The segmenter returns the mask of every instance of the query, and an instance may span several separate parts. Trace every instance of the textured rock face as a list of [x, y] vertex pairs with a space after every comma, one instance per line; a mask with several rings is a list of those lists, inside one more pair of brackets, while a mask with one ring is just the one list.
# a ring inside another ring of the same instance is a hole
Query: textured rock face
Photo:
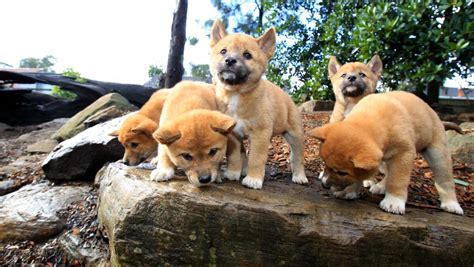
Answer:
[[345, 201], [326, 198], [310, 187], [276, 182], [266, 182], [263, 190], [250, 190], [235, 182], [229, 182], [204, 188], [195, 188], [184, 178], [158, 183], [148, 181], [149, 171], [133, 168], [117, 163], [112, 163], [102, 169], [96, 177], [100, 184], [98, 219], [108, 235], [110, 242], [112, 264], [127, 266], [189, 265], [288, 265], [292, 266], [343, 265], [357, 266], [362, 265], [462, 265], [471, 266], [474, 262], [474, 219], [441, 212], [430, 213], [412, 207], [404, 217], [383, 212], [375, 205], [361, 201]]
[[50, 186], [45, 183], [28, 185], [16, 191], [0, 198], [0, 240], [40, 240], [60, 233], [65, 228], [65, 222], [57, 216], [57, 212], [62, 209], [66, 208], [69, 204], [75, 201], [79, 201], [89, 189], [89, 187], [81, 186]]
[[474, 122], [468, 122], [460, 124], [460, 126], [466, 134], [461, 135], [452, 130], [447, 132], [448, 137], [448, 141], [451, 152], [454, 159], [470, 164], [472, 166], [474, 166]]
[[119, 94], [115, 93], [110, 93], [99, 98], [96, 101], [74, 116], [54, 134], [53, 138], [60, 142], [67, 139], [71, 138], [85, 129], [86, 129], [86, 125], [84, 122], [92, 116], [96, 114], [113, 106], [117, 109], [123, 111], [129, 111], [136, 110], [136, 107], [128, 102], [128, 100]]
[[116, 138], [109, 135], [113, 130], [118, 128], [127, 115], [109, 121], [92, 127], [67, 140], [60, 143], [48, 156], [43, 163], [42, 167], [46, 177], [53, 180], [64, 180], [87, 179], [92, 180], [96, 173], [106, 162], [115, 161], [123, 157], [124, 150], [122, 146]]

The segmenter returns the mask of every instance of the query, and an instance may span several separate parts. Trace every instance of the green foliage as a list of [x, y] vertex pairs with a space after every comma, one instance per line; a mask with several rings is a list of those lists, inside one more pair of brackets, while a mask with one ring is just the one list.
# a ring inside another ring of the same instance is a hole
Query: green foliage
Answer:
[[211, 81], [211, 75], [210, 71], [209, 66], [208, 64], [196, 64], [198, 65], [191, 64], [191, 75], [194, 77], [198, 78], [203, 81]]
[[[78, 97], [75, 93], [67, 91], [62, 89], [58, 86], [54, 85], [51, 92], [54, 96], [61, 98], [69, 100], [73, 100]], [[82, 78], [80, 73], [71, 68], [66, 68], [62, 74], [62, 76], [67, 76], [65, 77], [73, 78], [75, 82], [81, 83], [85, 83], [86, 79]]]
[[25, 58], [20, 60], [20, 68], [37, 68], [42, 69], [47, 72], [53, 72], [51, 68], [55, 63], [56, 58], [50, 55], [49, 55], [39, 59], [41, 58], [31, 58], [33, 57]]
[[199, 39], [195, 37], [189, 37], [188, 40], [191, 46], [192, 46], [196, 45], [199, 41]]
[[154, 65], [150, 65], [148, 70], [148, 74], [149, 78], [150, 78], [160, 75], [164, 73], [163, 70], [164, 69], [160, 66]]
[[[230, 7], [235, 1], [214, 0], [225, 9], [218, 9], [231, 20], [245, 21], [251, 13], [255, 22], [263, 8], [263, 28], [276, 27], [278, 35], [278, 42], [276, 52], [268, 67], [267, 78], [291, 92], [295, 100], [302, 101], [309, 99], [332, 98], [331, 86], [327, 74], [328, 57], [335, 54], [341, 62], [360, 61], [366, 62], [377, 52], [385, 63], [381, 81], [386, 88], [422, 91], [429, 82], [440, 84], [455, 73], [465, 77], [473, 65], [474, 43], [474, 12], [472, 1], [463, 0], [447, 1], [377, 1], [373, 3], [358, 1], [267, 0], [260, 1], [262, 9], [255, 8], [239, 9]], [[250, 32], [254, 36], [260, 33], [257, 29]], [[240, 29], [236, 27], [235, 31], [246, 32], [244, 28]]]

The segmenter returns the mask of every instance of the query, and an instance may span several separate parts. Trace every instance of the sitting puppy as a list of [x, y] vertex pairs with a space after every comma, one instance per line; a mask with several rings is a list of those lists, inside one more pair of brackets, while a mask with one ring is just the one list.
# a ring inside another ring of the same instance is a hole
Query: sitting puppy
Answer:
[[[303, 160], [303, 132], [301, 116], [292, 100], [281, 88], [262, 78], [263, 73], [265, 72], [268, 60], [272, 57], [275, 47], [276, 36], [273, 27], [257, 39], [244, 34], [227, 34], [221, 21], [217, 20], [213, 25], [211, 32], [211, 71], [216, 87], [216, 94], [219, 101], [219, 109], [234, 118], [237, 122], [233, 135], [230, 139], [228, 151], [228, 167], [224, 175], [231, 180], [239, 180], [242, 174], [247, 176], [241, 181], [243, 185], [255, 189], [262, 189], [269, 146], [274, 135], [283, 134], [285, 138], [291, 147], [291, 156], [290, 161], [293, 174], [292, 181], [303, 185], [308, 182], [304, 171]], [[250, 148], [248, 166], [242, 142], [247, 137], [250, 141]]]
[[319, 153], [326, 163], [331, 176], [337, 176], [339, 180], [344, 180], [350, 183], [358, 184], [377, 173], [379, 165], [383, 160], [387, 165], [387, 172], [385, 180], [369, 188], [372, 193], [385, 193], [385, 198], [381, 201], [380, 206], [385, 211], [397, 214], [404, 214], [407, 195], [407, 189], [414, 160], [417, 152], [421, 152], [429, 164], [434, 174], [435, 184], [440, 196], [441, 208], [451, 213], [464, 214], [456, 198], [452, 172], [452, 162], [443, 125], [435, 112], [424, 102], [413, 94], [405, 92], [391, 92], [382, 94], [374, 94], [364, 97], [354, 108], [344, 121], [328, 124], [310, 131], [309, 135], [317, 138], [323, 142]]
[[174, 175], [175, 167], [183, 168], [189, 181], [194, 185], [198, 186], [220, 181], [219, 172], [220, 163], [224, 157], [228, 140], [227, 136], [232, 130], [236, 123], [232, 118], [216, 111], [217, 107], [215, 95], [214, 86], [199, 82], [180, 82], [170, 90], [168, 97], [164, 105], [159, 127], [152, 135], [159, 143], [157, 161], [157, 168], [151, 174], [151, 181], [163, 181], [171, 179]]
[[380, 78], [382, 71], [382, 61], [378, 55], [374, 55], [370, 61], [366, 64], [359, 62], [352, 62], [341, 65], [335, 56], [331, 56], [328, 68], [328, 72], [336, 99], [336, 102], [330, 118], [330, 122], [342, 121], [350, 112], [355, 105], [364, 97], [368, 95], [376, 92], [377, 83]]
[[161, 89], [154, 93], [138, 112], [127, 117], [121, 125], [119, 129], [111, 133], [112, 136], [117, 136], [120, 143], [124, 146], [125, 150], [123, 161], [126, 164], [133, 166], [137, 165], [144, 161], [148, 158], [156, 154], [157, 143], [152, 136], [153, 132], [157, 129], [160, 119], [162, 108], [168, 94], [169, 89]]

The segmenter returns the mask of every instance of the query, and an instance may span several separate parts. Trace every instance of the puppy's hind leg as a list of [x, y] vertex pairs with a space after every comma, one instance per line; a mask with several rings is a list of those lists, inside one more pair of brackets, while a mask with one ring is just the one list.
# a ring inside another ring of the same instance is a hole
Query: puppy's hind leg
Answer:
[[449, 212], [458, 214], [462, 215], [463, 211], [457, 200], [455, 192], [455, 187], [452, 174], [452, 162], [451, 158], [450, 153], [445, 145], [439, 144], [435, 144], [428, 148], [423, 152], [423, 155], [432, 170], [435, 182], [435, 186], [440, 196], [441, 208]]
[[291, 130], [284, 133], [284, 137], [290, 146], [291, 147], [290, 162], [292, 173], [292, 182], [299, 184], [307, 184], [308, 180], [305, 174], [304, 167], [304, 148], [303, 135], [302, 130]]

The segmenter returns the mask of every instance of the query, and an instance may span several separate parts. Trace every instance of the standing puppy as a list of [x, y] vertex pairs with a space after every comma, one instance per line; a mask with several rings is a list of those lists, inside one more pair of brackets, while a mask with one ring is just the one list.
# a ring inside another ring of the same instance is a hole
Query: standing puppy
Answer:
[[329, 76], [333, 87], [333, 91], [336, 98], [336, 102], [330, 118], [330, 122], [335, 122], [343, 120], [348, 115], [352, 109], [363, 97], [376, 92], [377, 83], [380, 78], [382, 71], [382, 61], [378, 55], [374, 55], [370, 61], [366, 64], [359, 62], [352, 62], [341, 65], [334, 55], [331, 57], [328, 67]]
[[159, 128], [153, 133], [153, 137], [159, 142], [158, 150], [157, 167], [151, 174], [151, 181], [164, 181], [173, 178], [176, 167], [183, 169], [191, 184], [198, 186], [220, 181], [219, 172], [220, 163], [224, 158], [228, 140], [227, 136], [232, 130], [236, 123], [232, 118], [216, 110], [217, 106], [214, 89], [212, 85], [199, 82], [188, 82], [179, 83], [172, 88], [163, 107]]
[[308, 134], [323, 141], [320, 151], [320, 155], [324, 160], [331, 177], [336, 177], [340, 180], [359, 185], [363, 180], [373, 176], [377, 172], [381, 162], [385, 162], [387, 166], [386, 178], [369, 189], [373, 193], [385, 194], [385, 198], [381, 201], [380, 206], [385, 211], [397, 214], [404, 214], [410, 175], [417, 152], [421, 152], [433, 171], [436, 187], [440, 196], [441, 208], [451, 213], [464, 214], [456, 198], [452, 172], [452, 162], [444, 127], [437, 114], [424, 102], [413, 94], [399, 91], [381, 94], [375, 94], [367, 96], [361, 100], [345, 120], [320, 127], [310, 131]]
[[[238, 122], [233, 131], [234, 136], [229, 139], [228, 155], [228, 167], [224, 175], [231, 180], [239, 180], [242, 174], [247, 176], [241, 181], [243, 185], [255, 189], [262, 189], [269, 146], [274, 135], [283, 134], [285, 138], [291, 147], [291, 166], [293, 174], [292, 181], [303, 185], [308, 182], [303, 168], [303, 133], [301, 116], [292, 100], [281, 88], [262, 78], [267, 66], [268, 60], [272, 57], [275, 47], [276, 37], [274, 28], [270, 29], [260, 37], [256, 39], [244, 34], [227, 34], [221, 20], [215, 20], [211, 32], [211, 70], [216, 87], [219, 109], [234, 118]], [[250, 142], [248, 166], [242, 142], [243, 138], [248, 138]]]

